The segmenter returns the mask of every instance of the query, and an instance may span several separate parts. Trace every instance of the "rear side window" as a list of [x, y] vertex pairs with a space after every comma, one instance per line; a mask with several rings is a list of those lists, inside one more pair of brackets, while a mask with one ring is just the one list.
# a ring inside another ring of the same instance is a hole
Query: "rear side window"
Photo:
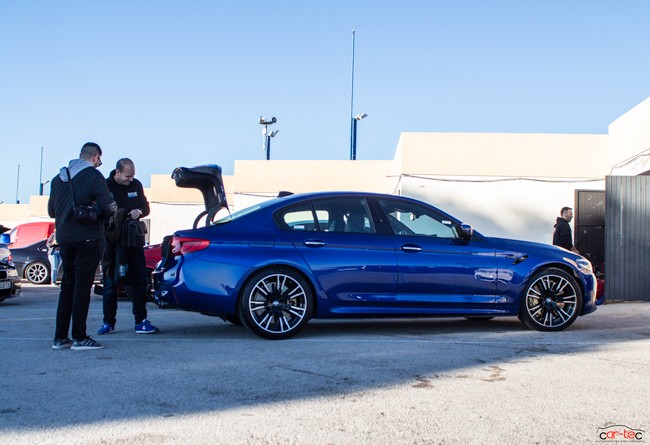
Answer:
[[276, 215], [276, 220], [283, 230], [300, 231], [316, 231], [350, 233], [377, 233], [365, 198], [344, 198], [330, 198], [316, 200], [311, 203], [300, 204], [281, 211]]
[[295, 206], [281, 212], [278, 216], [279, 221], [284, 230], [299, 231], [316, 231], [318, 228], [315, 222], [312, 210], [310, 204], [300, 204], [302, 205]]

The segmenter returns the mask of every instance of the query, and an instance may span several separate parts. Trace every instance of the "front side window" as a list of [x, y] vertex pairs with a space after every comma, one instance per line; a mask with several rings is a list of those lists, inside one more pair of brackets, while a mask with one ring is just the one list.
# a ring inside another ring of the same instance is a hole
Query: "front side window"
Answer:
[[387, 216], [388, 221], [394, 233], [399, 236], [423, 236], [454, 239], [460, 238], [456, 225], [444, 215], [441, 214], [432, 209], [411, 203], [394, 200], [378, 200], [379, 204]]

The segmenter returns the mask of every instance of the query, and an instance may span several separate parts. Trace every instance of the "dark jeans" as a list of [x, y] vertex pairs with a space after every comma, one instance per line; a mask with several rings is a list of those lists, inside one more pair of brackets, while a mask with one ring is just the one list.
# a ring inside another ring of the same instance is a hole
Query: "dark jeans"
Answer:
[[90, 293], [95, 273], [101, 257], [101, 249], [102, 245], [100, 240], [88, 240], [80, 242], [64, 243], [59, 244], [64, 274], [59, 297], [56, 320], [55, 339], [67, 339], [71, 321], [72, 319], [72, 328], [71, 335], [74, 340], [86, 340], [86, 323], [90, 300]]
[[[146, 265], [143, 247], [133, 247], [131, 248], [123, 247], [128, 267], [128, 271], [125, 284], [129, 286], [129, 294], [132, 300], [133, 307], [132, 311], [135, 318], [135, 324], [139, 324], [147, 317], [146, 302], [146, 286], [147, 282]], [[105, 274], [103, 286], [103, 305], [104, 317], [103, 322], [110, 325], [115, 326], [116, 322], [117, 304], [117, 280], [118, 266], [116, 263], [115, 274]]]

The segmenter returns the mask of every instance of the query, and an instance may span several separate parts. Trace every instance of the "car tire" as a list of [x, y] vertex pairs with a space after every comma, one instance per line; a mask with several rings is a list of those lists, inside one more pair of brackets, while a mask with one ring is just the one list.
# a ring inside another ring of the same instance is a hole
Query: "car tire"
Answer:
[[583, 302], [582, 292], [576, 281], [569, 273], [557, 268], [548, 268], [540, 271], [532, 276], [522, 296], [519, 318], [529, 328], [540, 331], [560, 331], [569, 327], [576, 319], [581, 310]]
[[247, 328], [257, 335], [269, 339], [284, 339], [289, 338], [298, 333], [307, 323], [311, 317], [313, 311], [314, 299], [310, 285], [303, 276], [293, 269], [281, 267], [263, 270], [253, 275], [247, 282], [242, 291], [239, 302], [239, 311], [240, 319]]
[[48, 265], [42, 262], [38, 261], [30, 264], [25, 268], [24, 275], [27, 280], [31, 283], [36, 284], [50, 284], [50, 269]]

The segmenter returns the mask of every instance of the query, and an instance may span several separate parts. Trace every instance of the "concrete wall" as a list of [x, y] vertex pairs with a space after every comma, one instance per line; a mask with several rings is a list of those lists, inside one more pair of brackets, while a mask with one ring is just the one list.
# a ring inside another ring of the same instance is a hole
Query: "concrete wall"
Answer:
[[650, 97], [611, 123], [608, 128], [609, 136], [609, 145], [607, 163], [612, 166], [611, 175], [637, 175], [650, 171]]
[[395, 159], [401, 175], [399, 190], [401, 194], [423, 200], [439, 207], [473, 226], [484, 235], [521, 239], [552, 244], [553, 224], [563, 206], [573, 207], [575, 191], [579, 189], [604, 190], [604, 177], [609, 170], [607, 159], [608, 140], [606, 135], [508, 134], [459, 133], [403, 133], [400, 138]]
[[395, 159], [399, 173], [459, 176], [483, 176], [573, 178], [603, 178], [611, 168], [607, 161], [608, 135], [511, 134], [471, 133], [401, 133]]
[[481, 233], [488, 236], [519, 239], [552, 244], [552, 233], [555, 220], [563, 206], [573, 207], [575, 190], [581, 189], [596, 190], [604, 190], [604, 179], [591, 181], [570, 180], [559, 178], [547, 178], [543, 181], [503, 177], [452, 177], [430, 176], [428, 177], [403, 177], [400, 186], [400, 193], [405, 196], [416, 198], [436, 206], [466, 223], [470, 224]]

